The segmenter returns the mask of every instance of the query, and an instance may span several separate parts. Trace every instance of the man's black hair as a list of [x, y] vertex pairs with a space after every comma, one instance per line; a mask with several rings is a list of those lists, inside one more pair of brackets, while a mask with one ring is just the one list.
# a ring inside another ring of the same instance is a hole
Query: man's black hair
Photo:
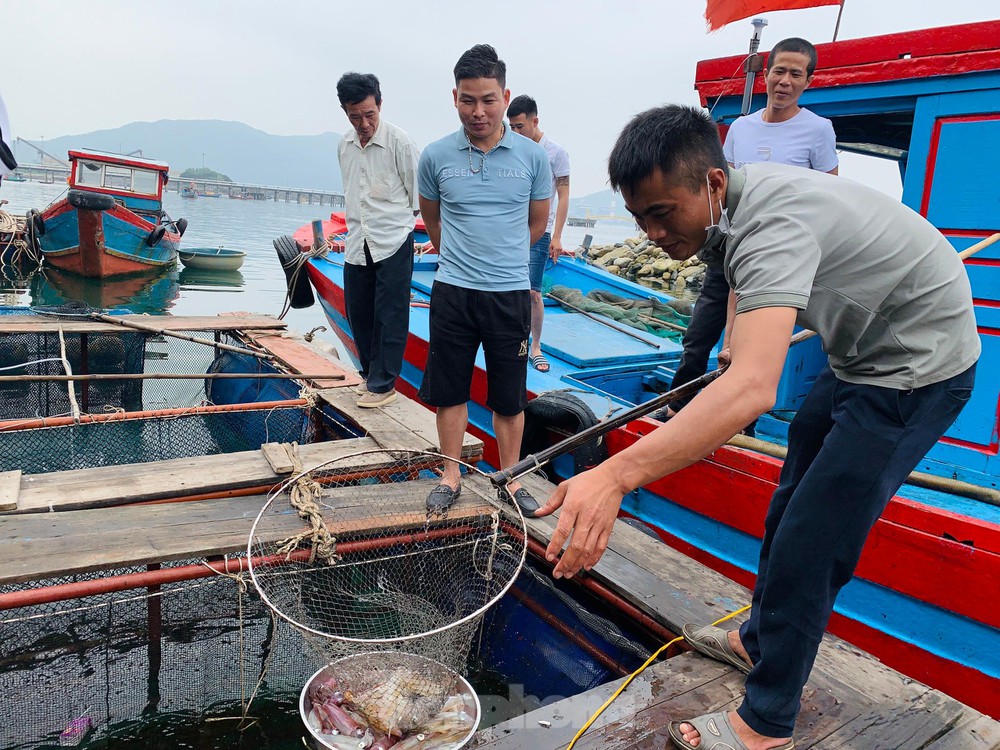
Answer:
[[531, 97], [523, 94], [516, 97], [511, 101], [507, 111], [507, 119], [521, 115], [525, 115], [529, 119], [536, 117], [538, 113], [537, 102]]
[[337, 93], [339, 101], [342, 107], [360, 103], [370, 96], [374, 97], [376, 106], [381, 106], [382, 98], [379, 80], [375, 75], [350, 72], [343, 75], [337, 83]]
[[716, 167], [726, 169], [727, 165], [717, 127], [703, 108], [680, 105], [665, 105], [637, 114], [622, 130], [609, 157], [609, 175], [612, 188], [617, 191], [625, 188], [632, 190], [659, 168], [666, 177], [683, 185], [693, 192], [699, 191], [709, 170]]
[[495, 49], [487, 44], [477, 44], [462, 54], [455, 66], [454, 71], [456, 86], [463, 80], [481, 78], [491, 78], [496, 79], [502, 89], [506, 89], [506, 65], [499, 57]]
[[777, 55], [782, 52], [790, 52], [806, 55], [809, 59], [807, 66], [807, 76], [811, 77], [814, 73], [818, 60], [815, 46], [805, 39], [793, 37], [785, 39], [780, 41], [774, 46], [769, 54], [767, 62], [767, 70], [769, 71]]

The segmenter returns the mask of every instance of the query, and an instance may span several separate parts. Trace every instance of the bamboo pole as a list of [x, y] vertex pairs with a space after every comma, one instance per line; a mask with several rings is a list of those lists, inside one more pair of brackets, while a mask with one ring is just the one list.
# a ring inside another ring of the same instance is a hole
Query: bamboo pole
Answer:
[[100, 313], [93, 313], [90, 317], [103, 322], [137, 330], [175, 338], [223, 350], [255, 357], [267, 361], [272, 360], [272, 355], [266, 354], [249, 349], [211, 341], [159, 328], [121, 319], [115, 316], [111, 316]]
[[[914, 471], [906, 478], [906, 483], [911, 485], [979, 500], [991, 505], [1000, 506], [1000, 491], [955, 479]], [[787, 454], [787, 449], [784, 445], [736, 434], [727, 444], [734, 447], [750, 450], [784, 460]]]
[[958, 254], [960, 259], [964, 260], [1000, 240], [1000, 231], [985, 238], [979, 242], [962, 251]]

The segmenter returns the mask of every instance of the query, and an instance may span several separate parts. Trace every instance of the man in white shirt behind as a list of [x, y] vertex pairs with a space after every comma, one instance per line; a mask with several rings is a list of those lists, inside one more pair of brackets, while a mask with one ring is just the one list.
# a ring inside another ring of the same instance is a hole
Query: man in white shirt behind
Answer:
[[382, 98], [378, 79], [372, 74], [346, 73], [337, 83], [338, 98], [353, 128], [341, 138], [338, 156], [344, 184], [348, 233], [345, 249], [344, 284], [346, 314], [358, 352], [362, 376], [366, 379], [357, 405], [368, 408], [383, 406], [396, 399], [395, 382], [400, 372], [408, 333], [410, 290], [413, 265], [413, 230], [419, 205], [417, 170], [420, 153], [412, 138], [402, 130], [380, 119]]

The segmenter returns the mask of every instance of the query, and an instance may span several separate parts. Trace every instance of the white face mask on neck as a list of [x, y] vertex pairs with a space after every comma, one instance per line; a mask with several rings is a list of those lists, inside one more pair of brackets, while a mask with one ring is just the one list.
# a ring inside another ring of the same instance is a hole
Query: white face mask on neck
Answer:
[[729, 219], [720, 199], [719, 204], [720, 216], [716, 223], [711, 197], [711, 188], [708, 175], [706, 175], [706, 182], [710, 215], [710, 220], [712, 224], [706, 227], [706, 239], [702, 246], [701, 251], [718, 249], [729, 234], [731, 229]]

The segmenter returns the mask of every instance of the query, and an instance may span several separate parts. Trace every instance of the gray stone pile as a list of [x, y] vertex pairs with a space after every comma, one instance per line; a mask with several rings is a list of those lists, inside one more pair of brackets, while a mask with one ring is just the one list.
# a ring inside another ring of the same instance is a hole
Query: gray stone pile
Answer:
[[643, 234], [609, 245], [591, 246], [587, 254], [588, 262], [604, 269], [613, 274], [675, 293], [698, 290], [703, 282], [706, 266], [696, 256], [684, 261], [673, 260]]

